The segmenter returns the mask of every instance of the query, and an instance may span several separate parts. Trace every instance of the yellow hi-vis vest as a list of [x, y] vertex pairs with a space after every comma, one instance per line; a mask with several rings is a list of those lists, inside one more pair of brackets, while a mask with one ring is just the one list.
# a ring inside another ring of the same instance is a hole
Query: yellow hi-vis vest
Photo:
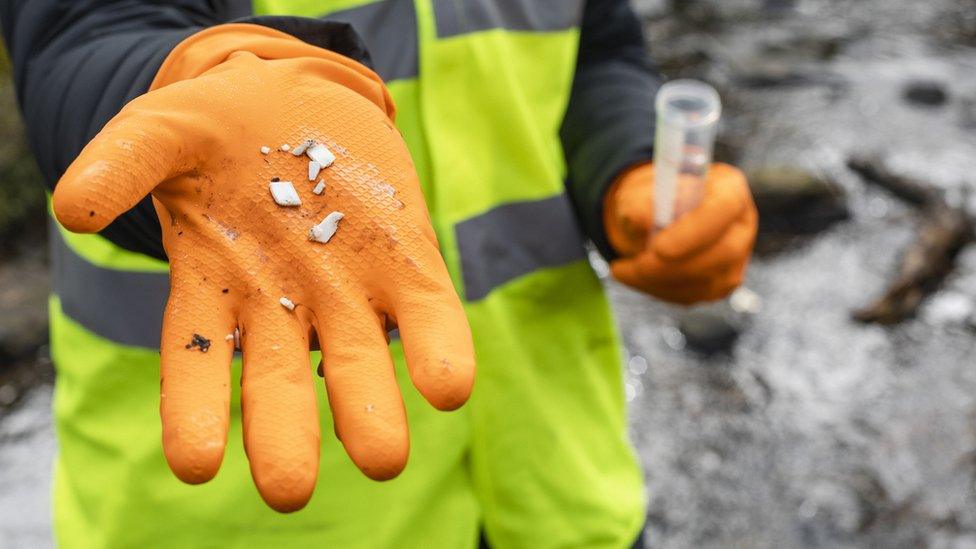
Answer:
[[[564, 189], [565, 168], [558, 132], [571, 90], [583, 0], [255, 0], [255, 13], [320, 17], [351, 22], [364, 39], [397, 104], [399, 126], [413, 155], [445, 259], [470, 321], [478, 359], [478, 376], [471, 401], [458, 412], [435, 412], [408, 382], [398, 341], [391, 344], [410, 422], [411, 456], [402, 476], [382, 484], [367, 479], [355, 468], [334, 436], [323, 384], [318, 384], [323, 441], [318, 487], [307, 508], [285, 516], [266, 507], [252, 484], [242, 444], [238, 382], [233, 383], [230, 436], [223, 464], [215, 480], [199, 486], [184, 485], [168, 470], [161, 448], [158, 347], [162, 313], [168, 289], [167, 264], [122, 249], [95, 235], [73, 235], [54, 225], [51, 232], [56, 295], [51, 298], [51, 348], [57, 371], [54, 408], [60, 449], [55, 466], [54, 513], [57, 542], [63, 548], [207, 547], [476, 548], [481, 530], [494, 548], [628, 548], [644, 523], [643, 479], [627, 437], [619, 343], [605, 295], [585, 256], [582, 237]], [[239, 379], [241, 362], [234, 360], [234, 375]]]

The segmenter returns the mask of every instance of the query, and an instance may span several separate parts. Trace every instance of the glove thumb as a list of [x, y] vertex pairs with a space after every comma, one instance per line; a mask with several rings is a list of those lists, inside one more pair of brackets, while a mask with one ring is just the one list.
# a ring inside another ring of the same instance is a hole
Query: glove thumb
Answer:
[[52, 197], [54, 214], [60, 223], [73, 232], [91, 233], [102, 230], [120, 215], [135, 206], [161, 182], [186, 169], [180, 165], [184, 142], [171, 120], [143, 109], [138, 104], [144, 97], [135, 101], [108, 124], [82, 151], [58, 182]]

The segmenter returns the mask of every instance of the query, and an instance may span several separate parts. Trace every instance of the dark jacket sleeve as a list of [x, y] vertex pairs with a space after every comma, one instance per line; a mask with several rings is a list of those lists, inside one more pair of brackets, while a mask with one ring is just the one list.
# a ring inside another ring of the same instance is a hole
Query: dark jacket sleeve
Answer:
[[[0, 24], [13, 66], [18, 100], [26, 124], [29, 142], [50, 190], [81, 150], [127, 102], [146, 92], [166, 56], [180, 41], [203, 28], [232, 21], [264, 24], [369, 64], [365, 48], [349, 25], [291, 17], [249, 17], [250, 1], [228, 0], [0, 0]], [[150, 200], [146, 199], [104, 230], [102, 234], [120, 247], [164, 259], [159, 224]]]
[[628, 0], [588, 0], [584, 10], [576, 72], [570, 100], [561, 130], [561, 137], [568, 168], [568, 190], [586, 234], [608, 260], [617, 257], [608, 242], [603, 227], [603, 199], [607, 189], [619, 173], [635, 164], [652, 159], [654, 132], [654, 99], [662, 80], [646, 51], [641, 25]]

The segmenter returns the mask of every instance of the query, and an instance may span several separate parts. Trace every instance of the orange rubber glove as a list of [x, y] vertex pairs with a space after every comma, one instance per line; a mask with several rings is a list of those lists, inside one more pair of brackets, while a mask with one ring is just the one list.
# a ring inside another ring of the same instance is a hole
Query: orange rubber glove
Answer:
[[634, 288], [666, 301], [686, 305], [723, 298], [741, 284], [755, 240], [758, 216], [745, 176], [735, 167], [724, 164], [713, 164], [708, 171], [702, 197], [694, 197], [694, 187], [679, 184], [675, 222], [660, 231], [653, 231], [653, 165], [648, 163], [636, 166], [625, 172], [613, 183], [604, 200], [604, 226], [610, 243], [622, 257], [611, 263], [611, 272], [616, 279]]
[[[386, 328], [398, 325], [413, 383], [435, 408], [453, 410], [467, 401], [474, 379], [474, 352], [468, 324], [438, 247], [412, 161], [393, 120], [394, 106], [379, 76], [352, 60], [258, 25], [233, 24], [215, 27], [188, 38], [173, 51], [159, 71], [151, 91], [131, 102], [89, 143], [60, 180], [53, 197], [54, 212], [63, 225], [76, 232], [97, 232], [151, 192], [159, 216], [170, 264], [171, 292], [164, 316], [161, 351], [161, 408], [163, 448], [172, 471], [187, 483], [202, 483], [214, 477], [222, 460], [228, 427], [234, 328], [239, 328], [243, 353], [242, 408], [245, 447], [257, 488], [270, 507], [285, 512], [302, 508], [311, 496], [318, 471], [320, 436], [309, 351], [312, 336], [323, 349], [323, 370], [338, 437], [357, 466], [372, 479], [391, 479], [405, 467], [409, 445], [405, 412], [387, 345]], [[275, 150], [282, 144], [298, 145], [308, 138], [324, 144], [336, 155], [335, 163], [309, 182], [309, 158]], [[279, 207], [268, 189], [273, 177], [293, 182], [302, 203], [297, 207]], [[310, 229], [332, 212], [345, 214], [335, 234], [325, 243], [310, 240]], [[323, 194], [312, 193], [319, 178], [326, 182]]]

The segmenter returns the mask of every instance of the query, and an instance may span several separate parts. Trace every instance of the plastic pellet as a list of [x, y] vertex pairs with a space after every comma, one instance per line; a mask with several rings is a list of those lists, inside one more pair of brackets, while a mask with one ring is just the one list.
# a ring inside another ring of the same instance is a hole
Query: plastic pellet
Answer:
[[310, 161], [308, 167], [308, 177], [309, 181], [314, 181], [318, 176], [322, 168], [321, 164], [315, 161]]
[[310, 139], [307, 139], [294, 148], [291, 152], [296, 157], [303, 155], [309, 147], [313, 145], [314, 141]]
[[279, 206], [292, 207], [301, 205], [301, 201], [292, 183], [288, 181], [273, 181], [269, 183], [270, 191], [274, 200]]
[[291, 300], [286, 297], [281, 297], [279, 301], [283, 307], [284, 307], [289, 310], [293, 310], [295, 309], [295, 305]]
[[344, 218], [344, 214], [340, 212], [332, 212], [325, 217], [323, 221], [311, 228], [308, 236], [309, 240], [327, 244], [337, 231], [339, 222]]
[[324, 145], [320, 143], [316, 143], [306, 151], [307, 156], [313, 161], [317, 162], [322, 168], [326, 168], [332, 165], [337, 157]]

